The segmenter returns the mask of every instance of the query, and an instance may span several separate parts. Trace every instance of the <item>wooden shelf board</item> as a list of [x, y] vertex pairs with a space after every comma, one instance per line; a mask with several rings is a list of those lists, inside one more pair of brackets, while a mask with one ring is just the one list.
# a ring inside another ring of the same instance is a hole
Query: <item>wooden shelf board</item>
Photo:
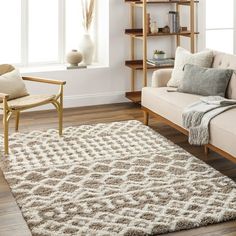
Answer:
[[135, 91], [133, 92], [126, 92], [125, 96], [130, 100], [135, 103], [141, 103], [141, 91]]
[[[148, 33], [147, 35], [148, 37], [163, 36], [175, 36], [179, 35], [180, 36], [184, 36], [188, 37], [192, 34], [191, 33], [190, 31], [183, 31], [179, 33], [154, 33], [156, 34]], [[143, 30], [141, 29], [125, 29], [125, 34], [133, 37], [143, 37]], [[195, 32], [195, 34], [199, 34], [199, 32]]]
[[[143, 60], [127, 60], [126, 62], [125, 60], [125, 65], [130, 68], [134, 70], [143, 70]], [[151, 69], [155, 70], [156, 69], [173, 68], [173, 65], [156, 66], [155, 66], [148, 64], [147, 65], [147, 69], [151, 70]]]
[[[187, 1], [182, 0], [178, 1], [174, 0], [173, 1], [169, 0], [171, 1], [147, 1], [147, 4], [173, 4], [171, 3], [182, 5], [190, 5], [190, 1], [186, 0]], [[142, 6], [143, 2], [140, 0], [125, 0], [125, 2], [135, 4], [137, 6]], [[199, 3], [199, 1], [194, 1], [195, 3]]]

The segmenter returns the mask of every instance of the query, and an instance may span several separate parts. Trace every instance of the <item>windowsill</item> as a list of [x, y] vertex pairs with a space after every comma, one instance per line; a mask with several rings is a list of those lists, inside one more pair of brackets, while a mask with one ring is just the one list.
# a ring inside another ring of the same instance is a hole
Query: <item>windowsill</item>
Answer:
[[50, 72], [68, 71], [75, 71], [88, 70], [93, 69], [108, 68], [108, 65], [97, 63], [92, 63], [94, 64], [87, 66], [85, 69], [84, 67], [72, 69], [67, 69], [67, 65], [65, 64], [58, 64], [48, 65], [36, 66], [22, 67], [20, 68], [20, 72], [23, 74], [31, 73]]

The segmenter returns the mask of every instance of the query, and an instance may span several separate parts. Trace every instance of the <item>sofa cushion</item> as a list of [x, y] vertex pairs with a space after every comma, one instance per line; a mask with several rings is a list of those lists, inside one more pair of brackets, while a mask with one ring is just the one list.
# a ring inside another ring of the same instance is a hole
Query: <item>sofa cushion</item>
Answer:
[[208, 50], [193, 54], [183, 48], [179, 47], [178, 47], [176, 51], [174, 69], [171, 78], [168, 83], [167, 86], [173, 87], [177, 87], [182, 83], [183, 77], [184, 72], [183, 71], [185, 64], [192, 64], [197, 65], [203, 67], [210, 68], [212, 65], [214, 55], [213, 51]]
[[233, 73], [233, 70], [229, 69], [209, 68], [205, 68], [194, 65], [188, 64], [186, 64], [184, 68], [184, 75], [182, 83], [178, 88], [178, 91], [181, 92], [193, 94], [196, 94], [204, 96], [218, 96], [225, 97], [226, 93], [226, 90]]
[[[199, 100], [202, 96], [189, 94], [174, 92], [167, 92], [168, 88], [167, 87], [157, 88], [146, 87], [142, 89], [142, 105], [152, 111], [162, 116], [172, 122], [183, 128], [182, 123], [182, 114], [185, 107]], [[223, 113], [212, 120], [210, 124], [210, 143], [215, 146], [236, 157], [236, 148], [235, 144], [236, 136], [236, 127], [234, 123], [236, 119], [236, 109], [233, 109]]]
[[[232, 70], [236, 71], [236, 55], [232, 55], [224, 53], [219, 52], [215, 52], [214, 60], [213, 63], [212, 67], [215, 68], [219, 68], [226, 69], [224, 68], [230, 69], [234, 69]], [[234, 99], [236, 99], [236, 76], [235, 72], [234, 72], [231, 78], [227, 91], [227, 98]]]
[[176, 124], [182, 127], [182, 112], [185, 107], [199, 100], [202, 96], [183, 93], [175, 92], [169, 92], [166, 90], [170, 88], [165, 87], [157, 88], [146, 87], [142, 89], [142, 106], [146, 107], [156, 113], [166, 118]]
[[221, 114], [221, 115], [217, 116], [211, 121], [210, 126], [210, 143], [222, 150], [229, 153], [230, 154], [235, 157], [236, 157], [236, 148], [235, 144], [236, 136], [236, 128], [235, 124], [236, 116], [236, 109], [232, 109], [228, 111]]

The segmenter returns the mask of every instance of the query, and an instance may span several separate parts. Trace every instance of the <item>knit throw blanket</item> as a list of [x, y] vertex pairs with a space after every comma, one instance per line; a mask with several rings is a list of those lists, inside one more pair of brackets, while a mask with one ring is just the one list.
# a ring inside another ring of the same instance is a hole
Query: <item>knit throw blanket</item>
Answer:
[[189, 130], [189, 143], [192, 145], [205, 145], [209, 143], [210, 136], [209, 131], [209, 125], [211, 120], [218, 115], [226, 111], [231, 109], [236, 108], [236, 100], [231, 100], [218, 96], [211, 96], [202, 98], [197, 102], [192, 104], [186, 107], [182, 115], [183, 123], [184, 127]]

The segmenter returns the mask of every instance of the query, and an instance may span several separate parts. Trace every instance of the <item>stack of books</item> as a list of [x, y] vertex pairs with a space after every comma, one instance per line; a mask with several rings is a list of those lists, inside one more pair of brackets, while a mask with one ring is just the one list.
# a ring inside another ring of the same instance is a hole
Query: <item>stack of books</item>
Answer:
[[167, 59], [147, 59], [147, 63], [150, 65], [157, 66], [174, 66], [174, 59], [170, 58], [165, 58]]
[[179, 12], [175, 11], [169, 11], [169, 21], [170, 33], [179, 33], [180, 31], [180, 27]]

